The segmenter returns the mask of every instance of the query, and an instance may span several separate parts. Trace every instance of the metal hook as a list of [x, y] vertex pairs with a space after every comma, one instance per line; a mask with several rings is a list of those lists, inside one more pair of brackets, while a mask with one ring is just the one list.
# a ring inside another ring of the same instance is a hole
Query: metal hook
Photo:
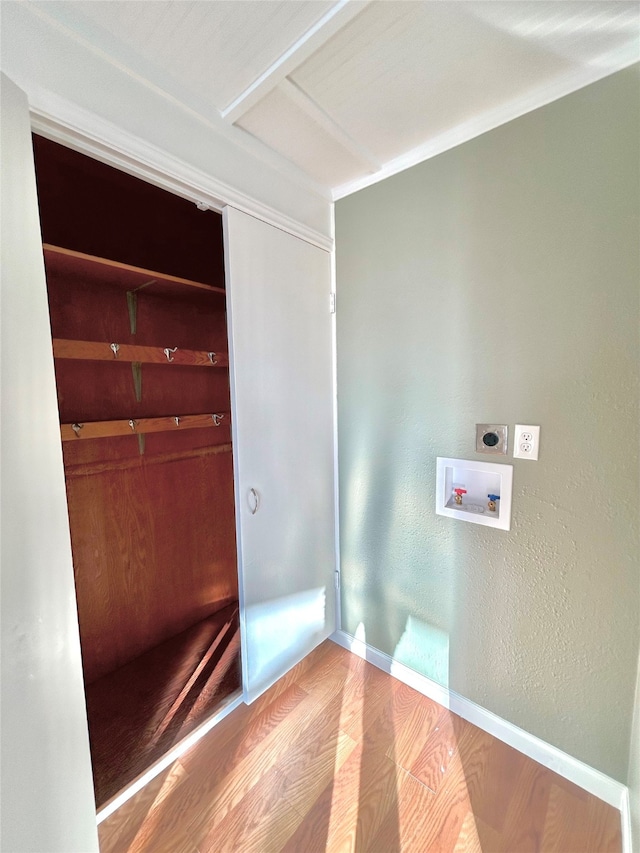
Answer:
[[72, 428], [75, 433], [79, 438], [80, 435], [80, 431], [84, 426], [84, 424], [76, 423], [72, 423]]
[[224, 418], [224, 414], [213, 414], [212, 417], [215, 426], [219, 428], [221, 420]]
[[173, 355], [171, 354], [176, 352], [178, 348], [176, 347], [172, 348], [166, 347], [163, 351], [169, 362], [173, 362], [174, 360], [172, 356]]
[[208, 352], [208, 357], [210, 361], [211, 364], [214, 365], [217, 363], [217, 354], [214, 352]]
[[131, 430], [135, 432], [137, 424], [135, 420], [131, 419], [128, 422], [128, 424], [131, 429]]
[[120, 345], [116, 343], [110, 343], [110, 348], [114, 354], [114, 358], [118, 358], [118, 352], [120, 348]]
[[177, 416], [173, 418], [174, 421], [176, 426], [179, 427], [180, 423], [180, 417], [177, 417]]

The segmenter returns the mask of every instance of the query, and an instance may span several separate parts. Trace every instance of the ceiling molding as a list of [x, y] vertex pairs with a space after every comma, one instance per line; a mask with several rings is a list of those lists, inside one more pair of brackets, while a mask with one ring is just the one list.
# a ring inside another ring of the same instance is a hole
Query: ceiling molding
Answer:
[[277, 86], [284, 78], [298, 67], [365, 8], [372, 0], [339, 0], [336, 4], [233, 101], [219, 114], [230, 124], [236, 123], [243, 115]]
[[421, 163], [511, 121], [639, 62], [637, 52], [633, 57], [620, 52], [616, 66], [582, 68], [555, 80], [551, 83], [536, 89], [460, 124], [442, 133], [423, 144], [385, 163], [375, 175], [364, 176], [336, 187], [333, 192], [333, 200], [336, 201]]
[[[100, 59], [182, 110], [215, 133], [237, 146], [256, 159], [264, 163], [304, 189], [327, 201], [331, 200], [330, 188], [322, 185], [293, 163], [252, 135], [222, 119], [216, 109], [205, 115], [198, 105], [194, 106], [136, 71], [124, 62], [118, 59], [91, 42], [69, 26], [39, 7], [32, 6], [29, 2], [21, 2], [20, 8], [37, 17], [46, 24], [77, 43]], [[342, 0], [342, 2], [360, 3], [363, 8], [370, 0]]]
[[88, 111], [49, 92], [31, 89], [29, 94], [32, 128], [37, 133], [155, 185], [195, 203], [205, 203], [212, 209], [221, 211], [226, 204], [247, 213], [327, 251], [332, 251], [333, 239], [323, 234], [195, 167]]
[[336, 122], [305, 92], [296, 84], [286, 77], [278, 84], [278, 89], [290, 100], [299, 107], [302, 111], [331, 136], [334, 140], [359, 161], [371, 174], [381, 170], [382, 164], [370, 151], [355, 140]]

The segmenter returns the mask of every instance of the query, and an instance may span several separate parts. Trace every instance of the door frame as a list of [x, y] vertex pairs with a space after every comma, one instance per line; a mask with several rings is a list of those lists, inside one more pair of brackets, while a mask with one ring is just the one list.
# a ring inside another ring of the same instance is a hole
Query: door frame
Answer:
[[[32, 132], [99, 161], [210, 210], [222, 213], [225, 207], [231, 206], [328, 252], [331, 257], [331, 290], [335, 293], [335, 257], [333, 236], [329, 238], [273, 208], [194, 168], [177, 158], [96, 118], [94, 127], [89, 120], [90, 114], [82, 112], [82, 121], [73, 122], [59, 115], [42, 112], [30, 106], [30, 123]], [[236, 707], [242, 703], [243, 695], [234, 694], [193, 732], [131, 784], [123, 793], [107, 803], [97, 813], [97, 824], [104, 820]], [[339, 578], [337, 410], [336, 367], [336, 330], [334, 313], [332, 324], [333, 421], [335, 534], [336, 572], [336, 630], [340, 629], [341, 616]], [[241, 581], [240, 548], [237, 549], [237, 567], [239, 586]], [[234, 453], [234, 488], [238, 484]], [[240, 644], [244, 671], [244, 644]], [[244, 618], [241, 605], [240, 619]]]

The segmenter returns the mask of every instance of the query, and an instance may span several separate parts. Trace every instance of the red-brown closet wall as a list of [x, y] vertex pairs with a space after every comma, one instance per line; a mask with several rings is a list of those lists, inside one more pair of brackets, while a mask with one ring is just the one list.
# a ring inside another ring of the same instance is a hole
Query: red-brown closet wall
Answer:
[[[109, 359], [55, 358], [61, 423], [80, 427], [63, 448], [85, 681], [89, 684], [237, 599], [237, 580], [228, 368], [210, 365], [186, 366], [174, 362], [141, 364], [141, 399], [137, 399], [131, 364], [115, 356]], [[134, 288], [119, 268], [98, 265], [73, 253], [81, 253], [178, 277], [216, 288], [224, 288], [222, 222], [219, 213], [198, 211], [194, 204], [38, 136], [34, 141], [43, 242], [72, 252], [68, 255], [51, 250], [45, 252], [53, 339], [139, 346], [219, 353], [226, 364], [227, 340], [224, 294], [206, 288], [152, 283], [137, 291], [134, 334], [126, 291]], [[81, 424], [132, 420], [132, 434], [93, 439], [83, 438]], [[191, 430], [180, 426], [180, 419], [187, 415], [224, 413], [220, 425]], [[134, 428], [148, 418], [167, 418], [167, 429], [144, 435], [144, 453]]]

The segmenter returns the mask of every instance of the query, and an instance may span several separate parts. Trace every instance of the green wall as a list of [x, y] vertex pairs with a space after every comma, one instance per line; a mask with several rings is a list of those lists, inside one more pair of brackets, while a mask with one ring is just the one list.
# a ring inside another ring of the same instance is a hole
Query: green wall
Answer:
[[[339, 445], [343, 628], [505, 718], [619, 780], [626, 782], [639, 636], [639, 290], [639, 70], [636, 65], [336, 203]], [[488, 460], [474, 451], [476, 422], [518, 423], [541, 424], [540, 461], [497, 458], [514, 465], [514, 497], [510, 533], [434, 515], [436, 455]]]

